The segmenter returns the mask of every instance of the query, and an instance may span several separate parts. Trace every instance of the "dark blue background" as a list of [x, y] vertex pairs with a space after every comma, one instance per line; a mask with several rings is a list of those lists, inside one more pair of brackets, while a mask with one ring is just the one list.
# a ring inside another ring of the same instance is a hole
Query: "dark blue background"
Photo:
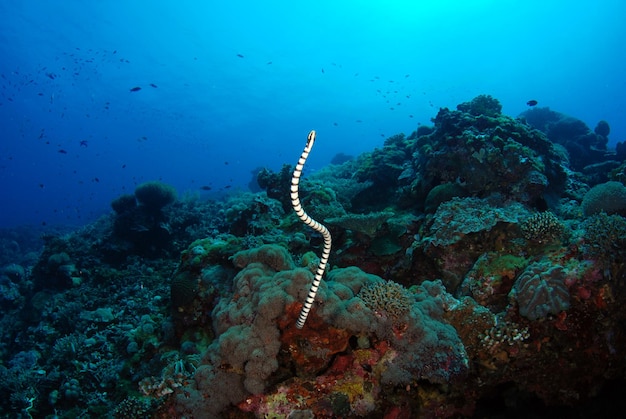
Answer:
[[326, 1], [304, 2], [282, 1], [58, 1], [1, 1], [0, 6], [0, 188], [0, 226], [47, 223], [83, 224], [110, 210], [109, 201], [144, 181], [158, 179], [175, 186], [181, 195], [246, 189], [253, 169], [260, 166], [276, 169], [296, 162], [310, 129], [318, 130], [318, 141], [306, 169], [313, 170], [327, 164], [336, 153], [358, 154], [382, 145], [385, 136], [412, 132], [419, 123], [428, 123], [440, 107], [451, 107], [484, 93], [500, 99], [507, 114], [516, 115], [525, 109], [527, 99], [583, 120], [592, 128], [602, 118], [611, 124], [610, 143], [626, 140], [625, 4], [620, 1], [573, 2], [569, 1]]

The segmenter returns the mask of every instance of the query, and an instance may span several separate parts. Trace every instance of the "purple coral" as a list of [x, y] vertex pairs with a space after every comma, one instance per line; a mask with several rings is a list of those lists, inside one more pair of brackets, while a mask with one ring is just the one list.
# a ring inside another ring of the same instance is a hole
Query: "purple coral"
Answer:
[[550, 262], [540, 261], [529, 265], [519, 276], [514, 286], [512, 293], [518, 304], [520, 314], [532, 321], [544, 318], [549, 314], [555, 315], [569, 308], [570, 304], [570, 295], [564, 281], [565, 276], [563, 267], [559, 265], [551, 265]]

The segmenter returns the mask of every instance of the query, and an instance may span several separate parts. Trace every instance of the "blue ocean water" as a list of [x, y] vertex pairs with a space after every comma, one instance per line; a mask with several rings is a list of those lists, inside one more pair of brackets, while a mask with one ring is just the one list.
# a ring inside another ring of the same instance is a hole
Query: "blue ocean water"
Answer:
[[525, 110], [528, 99], [585, 121], [592, 129], [600, 119], [610, 122], [610, 147], [626, 139], [626, 88], [625, 3], [617, 0], [584, 2], [532, 0], [522, 1], [341, 1], [292, 2], [280, 1], [67, 1], [56, 2], [35, 0], [0, 2], [0, 187], [4, 196], [0, 208], [0, 227], [24, 224], [85, 224], [110, 211], [110, 201], [145, 181], [158, 179], [175, 186], [180, 195], [188, 193], [204, 196], [247, 188], [256, 167], [278, 168], [296, 161], [310, 129], [317, 130], [318, 139], [307, 170], [321, 168], [340, 152], [353, 155], [381, 146], [386, 137], [403, 132], [408, 134], [434, 117], [440, 107], [453, 107], [482, 93], [500, 99], [505, 114], [516, 115]]

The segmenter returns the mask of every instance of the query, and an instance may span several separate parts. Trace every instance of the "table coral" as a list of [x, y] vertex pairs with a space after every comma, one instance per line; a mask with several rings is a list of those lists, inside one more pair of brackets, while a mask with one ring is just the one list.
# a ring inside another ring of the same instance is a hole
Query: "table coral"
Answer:
[[470, 197], [464, 198], [455, 197], [450, 200], [441, 204], [434, 216], [433, 221], [429, 229], [429, 234], [424, 242], [434, 246], [448, 246], [462, 240], [466, 235], [491, 229], [498, 223], [517, 223], [527, 211], [520, 203], [508, 203], [501, 206], [488, 199], [482, 199]]
[[[501, 251], [510, 245], [508, 243], [518, 235], [513, 227], [522, 219], [527, 216], [528, 212], [521, 204], [514, 202], [504, 202], [496, 197], [482, 199], [471, 197], [465, 198], [455, 198], [441, 204], [429, 222], [424, 225], [424, 234], [417, 246], [422, 249], [423, 253], [413, 252], [414, 268], [421, 268], [425, 263], [436, 264], [437, 271], [434, 275], [442, 279], [448, 290], [454, 293], [478, 258], [487, 251]], [[425, 261], [421, 259], [423, 255], [427, 257]]]
[[377, 230], [390, 218], [394, 215], [393, 212], [387, 211], [377, 212], [365, 214], [347, 214], [341, 217], [329, 218], [325, 220], [329, 224], [338, 226], [342, 228], [349, 229], [366, 235], [372, 238], [375, 237]]

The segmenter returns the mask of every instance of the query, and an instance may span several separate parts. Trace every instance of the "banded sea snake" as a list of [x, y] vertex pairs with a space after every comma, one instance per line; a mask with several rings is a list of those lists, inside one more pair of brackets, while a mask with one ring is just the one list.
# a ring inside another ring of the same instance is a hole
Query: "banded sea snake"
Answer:
[[303, 168], [315, 141], [316, 133], [313, 129], [308, 135], [307, 142], [293, 173], [291, 184], [291, 191], [290, 195], [293, 208], [297, 215], [303, 223], [317, 231], [323, 236], [324, 244], [322, 253], [314, 279], [295, 326], [301, 330], [305, 323], [313, 303], [327, 264], [330, 254], [332, 243], [331, 235], [328, 229], [322, 224], [310, 217], [303, 209], [299, 197], [299, 182]]

